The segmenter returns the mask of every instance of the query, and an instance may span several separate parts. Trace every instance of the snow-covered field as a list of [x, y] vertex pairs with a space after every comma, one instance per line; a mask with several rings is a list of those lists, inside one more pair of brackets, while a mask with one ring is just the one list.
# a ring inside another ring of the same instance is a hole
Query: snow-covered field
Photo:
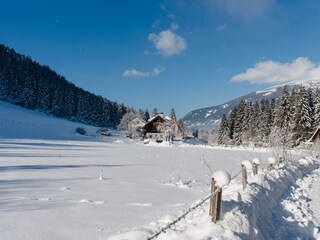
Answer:
[[[26, 140], [4, 139], [0, 141], [0, 210], [1, 214], [0, 223], [1, 239], [97, 239], [156, 220], [164, 215], [173, 214], [182, 209], [186, 208], [196, 200], [205, 196], [209, 193], [210, 172], [201, 161], [203, 157], [216, 169], [223, 169], [228, 171], [232, 174], [236, 174], [244, 157], [266, 156], [265, 152], [242, 151], [195, 147], [155, 147], [132, 143], [119, 137], [110, 138], [106, 142], [88, 141]], [[103, 180], [99, 180], [101, 171]]]
[[[67, 239], [146, 239], [200, 200], [208, 196], [210, 189], [211, 173], [206, 163], [214, 170], [227, 170], [233, 178], [230, 185], [223, 189], [222, 219], [216, 224], [211, 223], [208, 213], [208, 202], [192, 212], [170, 229], [160, 235], [159, 239], [311, 239], [319, 237], [319, 164], [317, 160], [307, 159], [295, 161], [289, 166], [278, 166], [270, 172], [264, 171], [254, 178], [249, 171], [249, 184], [247, 189], [243, 192], [239, 174], [240, 164], [245, 159], [251, 160], [256, 157], [261, 158], [263, 169], [270, 154], [267, 150], [251, 149], [223, 148], [177, 143], [173, 145], [151, 143], [146, 145], [126, 139], [118, 131], [109, 137], [94, 137], [96, 128], [51, 117], [4, 103], [0, 103], [0, 133], [1, 137], [0, 142], [0, 240], [33, 239]], [[80, 136], [73, 131], [78, 126], [85, 127], [91, 136]]]

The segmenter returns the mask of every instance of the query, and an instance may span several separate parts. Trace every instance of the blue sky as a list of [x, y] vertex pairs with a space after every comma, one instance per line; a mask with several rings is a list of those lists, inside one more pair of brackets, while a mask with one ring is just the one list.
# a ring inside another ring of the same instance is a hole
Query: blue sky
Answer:
[[320, 74], [320, 4], [318, 0], [293, 0], [287, 1], [265, 0], [151, 0], [67, 1], [56, 0], [52, 1], [12, 1], [2, 1], [0, 11], [0, 42], [49, 66], [75, 84], [94, 93], [137, 108], [148, 108], [150, 112], [155, 107], [167, 114], [173, 106], [179, 118], [194, 109], [216, 105], [256, 90], [279, 83], [307, 78], [317, 78]]

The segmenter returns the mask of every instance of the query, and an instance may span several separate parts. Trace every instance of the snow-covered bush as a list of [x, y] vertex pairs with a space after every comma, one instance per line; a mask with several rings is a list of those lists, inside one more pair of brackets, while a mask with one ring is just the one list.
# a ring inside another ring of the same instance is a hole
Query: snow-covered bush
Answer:
[[97, 134], [99, 134], [105, 136], [111, 136], [111, 135], [110, 131], [106, 128], [100, 128], [97, 130]]
[[77, 127], [75, 131], [77, 131], [75, 132], [81, 135], [86, 135], [87, 132], [86, 131], [83, 127]]

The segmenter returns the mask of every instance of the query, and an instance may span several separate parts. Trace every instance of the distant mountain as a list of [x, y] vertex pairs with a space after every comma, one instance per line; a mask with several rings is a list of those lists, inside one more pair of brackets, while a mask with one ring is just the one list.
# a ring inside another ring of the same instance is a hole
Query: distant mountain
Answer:
[[277, 85], [260, 91], [252, 92], [244, 96], [237, 98], [225, 103], [216, 106], [198, 109], [192, 111], [187, 114], [181, 119], [185, 127], [192, 129], [197, 129], [202, 130], [211, 131], [219, 127], [220, 120], [224, 114], [229, 114], [231, 110], [239, 104], [242, 99], [253, 102], [259, 101], [263, 99], [267, 99], [271, 100], [273, 98], [277, 99], [282, 93], [284, 85], [288, 85], [290, 90], [293, 86], [299, 86], [303, 85], [307, 88], [315, 89], [320, 86], [320, 79], [312, 79], [298, 82], [292, 82], [284, 84]]
[[123, 115], [127, 112], [128, 108], [122, 104], [117, 103], [91, 93], [80, 88], [69, 82], [62, 76], [58, 75], [55, 71], [51, 70], [48, 66], [42, 65], [34, 61], [29, 57], [17, 53], [12, 49], [0, 44], [0, 100], [18, 105], [30, 109], [35, 110], [66, 119], [91, 125], [105, 127], [116, 127], [120, 122]]

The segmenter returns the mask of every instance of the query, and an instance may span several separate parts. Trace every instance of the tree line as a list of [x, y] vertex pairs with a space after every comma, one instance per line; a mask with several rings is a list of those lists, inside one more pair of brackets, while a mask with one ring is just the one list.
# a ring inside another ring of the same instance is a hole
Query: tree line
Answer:
[[273, 99], [270, 101], [266, 99], [262, 99], [261, 101], [253, 102], [242, 100], [229, 114], [222, 117], [218, 133], [218, 144], [227, 145], [242, 145], [251, 142], [266, 146], [278, 145], [291, 147], [296, 146], [303, 142], [305, 142], [311, 137], [313, 133], [320, 125], [320, 90], [317, 88], [314, 94], [311, 89], [307, 89], [302, 86], [294, 86], [290, 92], [288, 86], [284, 86], [282, 95], [277, 100]]
[[12, 49], [0, 44], [0, 100], [15, 104], [29, 109], [36, 110], [59, 117], [65, 118], [69, 120], [102, 127], [116, 127], [119, 123], [122, 117], [129, 109], [125, 106], [109, 100], [100, 96], [95, 95], [76, 86], [72, 83], [67, 81], [64, 77], [59, 75], [47, 66], [41, 65], [29, 57], [17, 53]]

